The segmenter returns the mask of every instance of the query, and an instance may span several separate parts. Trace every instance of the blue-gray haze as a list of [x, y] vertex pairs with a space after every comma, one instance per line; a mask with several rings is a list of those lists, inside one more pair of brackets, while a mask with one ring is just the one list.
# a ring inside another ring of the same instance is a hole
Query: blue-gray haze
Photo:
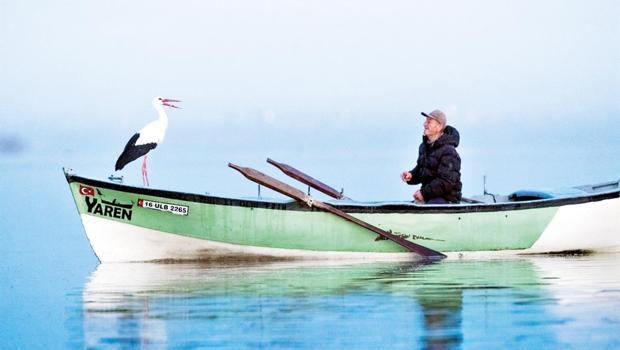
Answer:
[[[81, 296], [86, 282], [97, 267], [60, 169], [62, 165], [73, 168], [80, 174], [102, 178], [112, 174], [115, 161], [129, 137], [156, 116], [150, 101], [155, 95], [181, 99], [182, 110], [169, 110], [170, 124], [165, 142], [153, 151], [148, 168], [152, 187], [235, 196], [254, 196], [257, 187], [226, 166], [228, 162], [249, 165], [284, 178], [264, 162], [266, 156], [296, 166], [357, 199], [410, 199], [415, 189], [400, 182], [399, 173], [414, 164], [422, 131], [421, 112], [441, 108], [461, 134], [462, 173], [465, 196], [482, 192], [482, 177], [487, 175], [487, 191], [504, 193], [523, 188], [560, 187], [618, 179], [620, 173], [620, 4], [616, 1], [286, 1], [74, 1], [0, 0], [0, 267], [0, 336], [2, 347], [40, 348], [83, 347]], [[600, 301], [566, 309], [569, 316], [560, 319], [585, 333], [569, 332], [572, 337], [557, 343], [543, 339], [536, 344], [554, 346], [576, 338], [578, 344], [589, 343], [588, 334], [607, 334], [597, 345], [615, 347], [618, 321], [601, 310], [617, 305], [617, 299], [604, 299], [595, 287], [585, 300]], [[128, 184], [141, 184], [138, 160], [120, 172]], [[464, 315], [465, 335], [481, 341], [486, 336], [472, 332]], [[613, 279], [615, 275], [586, 262], [600, 275]], [[573, 296], [573, 277], [555, 280], [569, 285]], [[504, 337], [511, 346], [520, 344], [516, 338]], [[617, 290], [616, 279], [605, 291]], [[580, 264], [569, 262], [564, 271]]]

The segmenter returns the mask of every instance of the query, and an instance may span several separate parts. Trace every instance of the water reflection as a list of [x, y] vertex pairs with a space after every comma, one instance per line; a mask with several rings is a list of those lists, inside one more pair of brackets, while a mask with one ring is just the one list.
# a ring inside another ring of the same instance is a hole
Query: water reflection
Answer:
[[222, 348], [374, 348], [388, 344], [393, 348], [429, 348], [433, 349], [462, 348], [465, 344], [473, 347], [559, 345], [563, 342], [555, 336], [557, 324], [571, 322], [570, 316], [550, 313], [559, 300], [549, 287], [550, 281], [564, 280], [553, 274], [557, 259], [528, 259], [473, 261], [445, 261], [437, 264], [391, 263], [293, 262], [208, 264], [102, 264], [93, 273], [83, 292], [83, 327], [85, 347], [193, 348], [197, 347]]

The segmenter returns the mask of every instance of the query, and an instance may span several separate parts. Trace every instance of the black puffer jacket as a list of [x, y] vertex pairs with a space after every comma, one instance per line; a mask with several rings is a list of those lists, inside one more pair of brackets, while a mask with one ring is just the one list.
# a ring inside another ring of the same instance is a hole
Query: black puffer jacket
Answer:
[[446, 126], [443, 135], [433, 143], [429, 143], [426, 136], [423, 137], [423, 141], [419, 148], [419, 156], [415, 168], [410, 171], [412, 178], [407, 184], [422, 184], [420, 190], [426, 202], [434, 198], [441, 197], [452, 203], [458, 203], [461, 199], [462, 184], [460, 178], [460, 172], [461, 160], [456, 150], [460, 140], [459, 133], [454, 127]]

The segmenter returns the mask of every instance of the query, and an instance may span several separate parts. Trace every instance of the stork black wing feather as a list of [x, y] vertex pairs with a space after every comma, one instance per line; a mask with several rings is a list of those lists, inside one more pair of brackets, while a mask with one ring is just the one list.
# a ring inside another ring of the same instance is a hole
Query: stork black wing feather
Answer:
[[121, 170], [124, 166], [133, 161], [146, 154], [157, 146], [157, 143], [150, 143], [139, 145], [135, 144], [141, 134], [137, 133], [130, 138], [123, 151], [116, 162], [115, 167], [115, 171]]

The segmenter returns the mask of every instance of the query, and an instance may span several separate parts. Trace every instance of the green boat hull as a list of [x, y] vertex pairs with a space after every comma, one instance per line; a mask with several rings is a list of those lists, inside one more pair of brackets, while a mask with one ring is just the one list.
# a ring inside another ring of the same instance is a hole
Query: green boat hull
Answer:
[[[404, 248], [392, 241], [378, 239], [377, 234], [325, 212], [305, 208], [294, 202], [284, 202], [225, 198], [133, 187], [89, 179], [67, 174], [67, 178], [74, 200], [95, 253], [103, 261], [131, 261], [208, 258], [220, 255], [248, 254], [286, 257], [307, 256], [319, 256], [323, 253], [351, 255], [351, 254], [390, 255], [408, 254]], [[420, 206], [408, 203], [366, 205], [345, 203], [339, 207], [352, 215], [386, 230], [405, 235], [409, 240], [442, 252], [525, 250], [532, 247], [545, 231], [562, 207], [612, 201], [612, 211], [618, 207], [618, 195], [613, 193], [600, 198], [593, 196], [565, 201], [543, 201], [539, 204], [491, 205]], [[114, 249], [121, 250], [124, 241], [140, 245], [132, 255], [114, 253]], [[148, 253], [149, 240], [153, 244], [170, 245], [169, 253]], [[192, 251], [187, 246], [195, 245], [197, 249], [190, 254], [174, 252], [177, 244], [183, 252]], [[160, 242], [155, 242], [159, 236], [166, 237]]]

